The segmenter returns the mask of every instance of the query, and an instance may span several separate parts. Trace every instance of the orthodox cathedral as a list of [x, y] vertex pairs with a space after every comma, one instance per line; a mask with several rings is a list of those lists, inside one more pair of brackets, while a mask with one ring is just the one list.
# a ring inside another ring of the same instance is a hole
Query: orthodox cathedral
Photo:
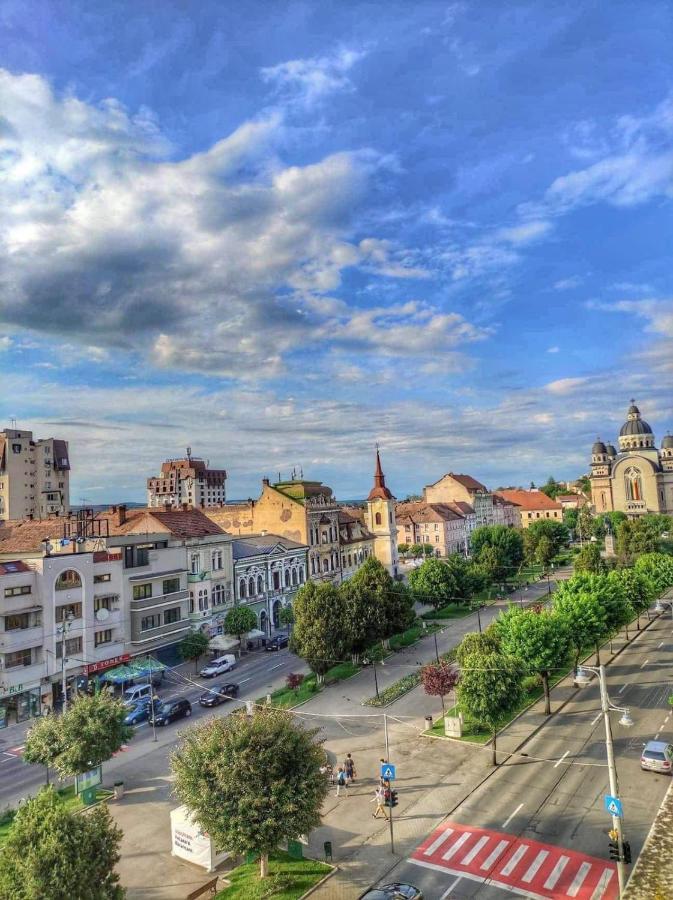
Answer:
[[590, 475], [592, 502], [597, 513], [608, 511], [621, 511], [632, 517], [648, 513], [660, 513], [673, 514], [673, 435], [668, 434], [663, 438], [660, 449], [656, 448], [653, 430], [642, 418], [639, 410], [632, 399], [627, 415], [627, 420], [621, 428], [618, 439], [619, 451], [611, 443], [605, 444], [599, 439], [593, 444]]

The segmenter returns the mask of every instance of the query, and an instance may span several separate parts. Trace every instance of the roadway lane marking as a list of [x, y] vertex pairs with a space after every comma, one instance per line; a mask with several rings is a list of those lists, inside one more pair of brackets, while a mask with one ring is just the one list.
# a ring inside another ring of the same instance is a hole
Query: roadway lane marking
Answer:
[[501, 872], [502, 875], [509, 876], [516, 867], [529, 848], [527, 844], [523, 844], [519, 846]]
[[509, 823], [512, 819], [519, 811], [523, 806], [525, 804], [521, 803], [520, 803], [514, 811], [508, 817], [501, 827], [504, 829]]
[[285, 664], [282, 662], [272, 667], [270, 667], [269, 671], [272, 671], [279, 668], [283, 666]]
[[655, 741], [659, 739], [660, 732], [659, 734], [658, 732], [655, 736], [654, 741], [655, 739]]
[[462, 865], [468, 866], [486, 843], [490, 840], [490, 836], [482, 836], [476, 843], [460, 861], [461, 866]]
[[438, 848], [446, 841], [453, 832], [453, 829], [447, 828], [444, 832], [437, 837], [424, 852], [424, 855], [429, 856], [435, 853]]
[[591, 868], [590, 864], [586, 862], [583, 862], [580, 867], [567, 893], [568, 897], [576, 897]]
[[462, 879], [462, 876], [458, 876], [445, 892], [441, 895], [440, 900], [447, 900], [450, 896], [452, 892], [456, 887]]
[[591, 897], [591, 900], [600, 900], [604, 895], [607, 888], [608, 884], [613, 876], [613, 870], [609, 869], [605, 869]]
[[641, 664], [640, 668], [642, 668], [648, 664], [649, 663], [649, 659], [647, 659]]
[[592, 726], [596, 724], [603, 714], [601, 710], [592, 721], [591, 724]]
[[487, 858], [481, 866], [481, 870], [490, 870], [498, 857], [502, 855], [503, 851], [510, 845], [510, 841], [506, 840], [501, 840]]
[[664, 642], [663, 639], [658, 646], [657, 649], [659, 649], [663, 646]]
[[561, 856], [550, 874], [544, 884], [544, 888], [550, 890], [555, 887], [565, 867], [569, 861], [569, 857], [565, 856]]
[[239, 684], [242, 684], [250, 680], [252, 676], [239, 680]]
[[450, 860], [452, 857], [469, 838], [473, 836], [471, 832], [464, 832], [449, 849], [442, 857], [443, 860]]
[[563, 755], [554, 765], [554, 768], [557, 768], [569, 754], [570, 751], [568, 749]]
[[621, 694], [625, 689], [628, 685], [628, 683], [626, 683], [619, 689], [618, 694]]
[[522, 878], [522, 882], [527, 883], [531, 882], [549, 854], [549, 852], [545, 850], [540, 850], [534, 860]]

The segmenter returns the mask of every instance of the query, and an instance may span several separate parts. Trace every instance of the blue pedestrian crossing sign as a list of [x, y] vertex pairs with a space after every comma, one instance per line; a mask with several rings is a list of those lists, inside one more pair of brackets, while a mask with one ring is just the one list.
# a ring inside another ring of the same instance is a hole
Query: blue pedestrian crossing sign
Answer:
[[395, 780], [396, 776], [396, 768], [394, 764], [382, 763], [380, 770], [382, 778], [390, 781]]
[[604, 800], [604, 805], [607, 812], [614, 816], [622, 818], [623, 816], [623, 811], [622, 804], [620, 799], [609, 795], [605, 795]]

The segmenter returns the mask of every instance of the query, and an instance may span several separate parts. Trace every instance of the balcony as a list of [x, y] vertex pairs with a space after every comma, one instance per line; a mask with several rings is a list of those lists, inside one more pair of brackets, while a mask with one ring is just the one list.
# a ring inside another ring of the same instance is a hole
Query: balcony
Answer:
[[167, 594], [162, 594], [137, 600], [131, 600], [130, 605], [130, 609], [132, 613], [144, 611], [152, 607], [157, 607], [166, 606], [178, 603], [189, 598], [189, 592], [185, 589]]
[[0, 690], [8, 693], [18, 693], [39, 683], [41, 679], [46, 673], [44, 663], [40, 662], [34, 663], [28, 666], [19, 666], [8, 669], [4, 668], [3, 656], [0, 654]]
[[643, 514], [647, 512], [647, 505], [645, 501], [626, 500], [626, 512], [634, 514]]
[[6, 653], [13, 652], [41, 645], [43, 641], [43, 627], [41, 624], [36, 626], [20, 629], [16, 629], [9, 631], [0, 631], [0, 653]]

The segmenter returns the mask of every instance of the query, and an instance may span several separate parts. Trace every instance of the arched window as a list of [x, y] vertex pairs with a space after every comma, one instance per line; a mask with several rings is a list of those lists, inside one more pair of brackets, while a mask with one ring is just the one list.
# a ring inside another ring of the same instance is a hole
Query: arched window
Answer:
[[264, 584], [263, 579], [261, 575], [259, 575], [257, 579], [257, 593], [261, 595], [264, 591]]
[[254, 577], [249, 577], [248, 582], [248, 593], [251, 598], [255, 595], [255, 581]]
[[293, 568], [291, 571], [291, 584], [294, 586], [298, 584], [298, 577], [297, 570]]
[[241, 578], [239, 584], [239, 596], [242, 598], [246, 598], [247, 593], [246, 592], [246, 583], [245, 579]]
[[75, 570], [67, 570], [60, 573], [56, 581], [55, 586], [55, 590], [67, 590], [81, 588], [82, 584], [80, 576]]
[[377, 525], [381, 525], [382, 523], [382, 519], [381, 514], [380, 512], [376, 512], [375, 517], [375, 524]]
[[304, 582], [304, 570], [303, 566], [299, 566], [299, 574], [298, 576], [299, 584], [303, 584]]
[[329, 568], [329, 561], [326, 559], [324, 559], [323, 562], [323, 570], [324, 572], [328, 572]]
[[625, 484], [625, 491], [626, 499], [632, 501], [642, 501], [643, 497], [641, 471], [635, 467], [630, 467], [626, 469], [624, 476]]
[[285, 587], [290, 587], [291, 583], [291, 574], [289, 569], [286, 569], [284, 573], [284, 581]]

